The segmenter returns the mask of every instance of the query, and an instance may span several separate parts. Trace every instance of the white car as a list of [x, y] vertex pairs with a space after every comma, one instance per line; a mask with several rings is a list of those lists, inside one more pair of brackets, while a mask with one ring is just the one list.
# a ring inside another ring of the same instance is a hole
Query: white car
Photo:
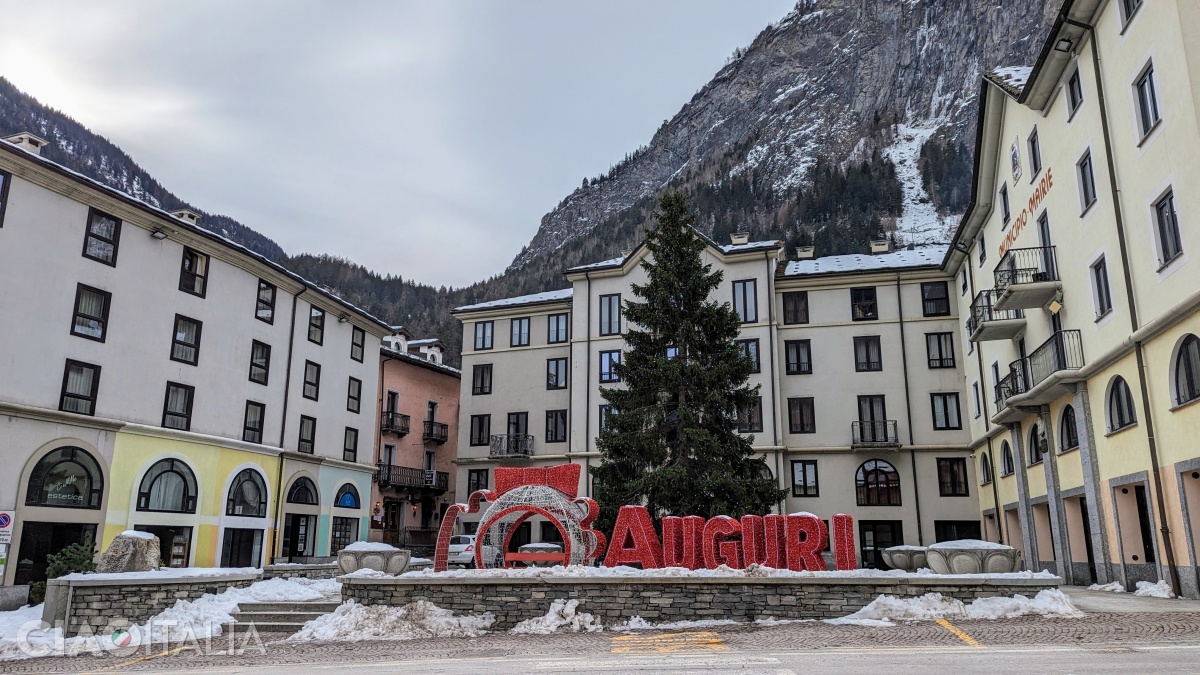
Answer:
[[[459, 565], [470, 568], [475, 567], [475, 547], [476, 539], [475, 535], [453, 535], [450, 540], [447, 563], [453, 565]], [[495, 547], [487, 546], [485, 550], [485, 556], [490, 556], [494, 561], [495, 566], [499, 566], [502, 562], [501, 556]]]

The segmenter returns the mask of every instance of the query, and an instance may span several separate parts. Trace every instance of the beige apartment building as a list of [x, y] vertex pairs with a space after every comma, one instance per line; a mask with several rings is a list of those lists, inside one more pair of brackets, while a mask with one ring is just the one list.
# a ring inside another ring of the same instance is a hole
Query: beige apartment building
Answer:
[[[744, 416], [741, 431], [750, 436], [788, 497], [776, 507], [780, 512], [811, 511], [827, 517], [839, 511], [856, 515], [864, 564], [880, 565], [877, 549], [901, 543], [927, 543], [979, 534], [978, 504], [961, 397], [962, 365], [955, 304], [949, 298], [950, 277], [939, 269], [946, 247], [891, 252], [882, 243], [877, 254], [782, 262], [780, 242], [749, 242], [742, 236], [725, 246], [709, 241], [703, 259], [724, 275], [715, 299], [729, 303], [743, 319], [739, 343], [757, 364], [749, 384], [760, 386], [761, 402]], [[463, 370], [458, 458], [458, 501], [491, 484], [493, 467], [579, 463], [584, 468], [580, 494], [591, 495], [589, 468], [601, 460], [594, 442], [607, 408], [600, 387], [619, 386], [612, 368], [625, 347], [621, 302], [633, 299], [630, 285], [646, 281], [640, 264], [649, 254], [643, 245], [622, 257], [567, 270], [568, 289], [460, 307], [454, 312], [464, 325]], [[557, 529], [534, 521], [516, 534], [516, 543], [556, 540]], [[463, 530], [471, 532], [476, 524], [464, 518]]]
[[1200, 240], [1200, 193], [1195, 189], [1200, 171], [1200, 38], [1187, 28], [1200, 25], [1200, 4], [1189, 0], [1122, 1], [1067, 0], [1034, 67], [1001, 69], [986, 76], [981, 88], [973, 202], [957, 232], [943, 269], [955, 277], [962, 336], [968, 341], [965, 389], [972, 410], [968, 427], [982, 485], [980, 499], [986, 537], [1022, 548], [1028, 567], [1054, 570], [1074, 584], [1168, 580], [1187, 596], [1198, 597], [1197, 539], [1200, 535], [1200, 383], [1200, 269], [1189, 260]]

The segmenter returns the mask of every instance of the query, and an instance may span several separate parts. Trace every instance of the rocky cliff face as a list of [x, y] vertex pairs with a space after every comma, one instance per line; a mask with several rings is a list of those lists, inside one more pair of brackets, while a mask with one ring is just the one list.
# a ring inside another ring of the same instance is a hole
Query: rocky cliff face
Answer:
[[[981, 74], [992, 67], [1033, 62], [1058, 0], [848, 0], [799, 0], [793, 12], [761, 32], [749, 47], [716, 74], [654, 137], [649, 145], [604, 178], [571, 194], [542, 220], [538, 233], [509, 269], [510, 273], [590, 232], [598, 224], [674, 182], [694, 180], [718, 182], [740, 174], [753, 173], [757, 187], [779, 194], [800, 186], [818, 157], [844, 162], [882, 149], [903, 173], [902, 162], [915, 162], [920, 143], [935, 133], [953, 140], [973, 143], [975, 113], [974, 104]], [[939, 233], [931, 231], [919, 236], [936, 239]]]

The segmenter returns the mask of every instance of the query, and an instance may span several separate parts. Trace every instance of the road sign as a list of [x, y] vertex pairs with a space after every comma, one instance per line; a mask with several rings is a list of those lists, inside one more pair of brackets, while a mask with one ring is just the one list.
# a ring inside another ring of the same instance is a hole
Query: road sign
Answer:
[[0, 511], [0, 544], [10, 544], [11, 542], [15, 519], [15, 511]]

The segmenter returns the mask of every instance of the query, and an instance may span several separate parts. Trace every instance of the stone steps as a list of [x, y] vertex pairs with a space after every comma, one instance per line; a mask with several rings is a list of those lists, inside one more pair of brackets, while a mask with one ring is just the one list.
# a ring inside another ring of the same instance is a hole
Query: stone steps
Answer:
[[234, 634], [246, 632], [253, 625], [256, 631], [262, 633], [294, 633], [301, 629], [306, 622], [333, 611], [339, 606], [340, 602], [247, 602], [239, 604], [238, 610], [232, 614], [236, 621], [224, 625], [222, 630]]

